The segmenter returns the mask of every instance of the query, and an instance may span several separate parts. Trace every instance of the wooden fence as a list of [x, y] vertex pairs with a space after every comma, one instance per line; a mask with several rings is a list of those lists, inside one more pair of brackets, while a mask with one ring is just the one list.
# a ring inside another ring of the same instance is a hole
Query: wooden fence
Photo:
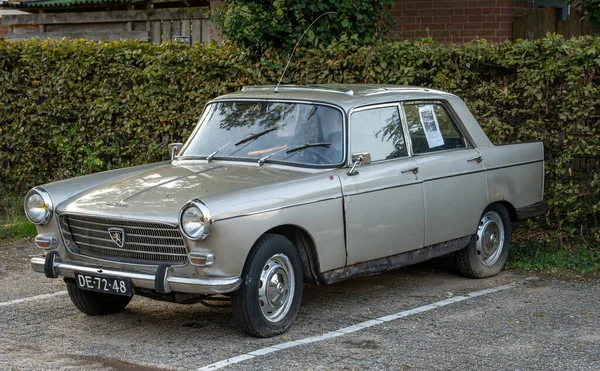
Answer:
[[523, 39], [528, 40], [543, 38], [549, 32], [563, 35], [567, 39], [573, 37], [584, 35], [597, 35], [599, 30], [593, 27], [589, 21], [582, 19], [582, 15], [578, 10], [571, 8], [570, 20], [556, 20], [556, 7], [552, 6], [538, 9], [538, 10], [528, 13], [522, 17], [515, 20], [512, 25], [512, 36], [513, 40]]
[[146, 10], [103, 11], [85, 12], [45, 13], [19, 15], [6, 15], [2, 17], [3, 24], [9, 26], [9, 32], [6, 39], [17, 40], [36, 38], [82, 38], [92, 40], [107, 41], [125, 39], [145, 40], [157, 43], [169, 41], [175, 41], [209, 43], [210, 39], [208, 12], [208, 8], [199, 7], [197, 8], [181, 8]]

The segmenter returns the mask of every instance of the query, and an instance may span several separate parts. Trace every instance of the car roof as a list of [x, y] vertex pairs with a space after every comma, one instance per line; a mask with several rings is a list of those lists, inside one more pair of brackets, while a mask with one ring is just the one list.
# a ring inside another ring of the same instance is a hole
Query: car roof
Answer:
[[287, 100], [298, 100], [328, 103], [340, 106], [348, 111], [355, 107], [397, 101], [427, 99], [442, 99], [446, 97], [455, 96], [445, 92], [421, 87], [398, 85], [370, 84], [318, 84], [316, 85], [281, 85], [277, 87], [273, 85], [247, 86], [240, 91], [217, 97], [215, 101], [221, 100], [252, 99]]

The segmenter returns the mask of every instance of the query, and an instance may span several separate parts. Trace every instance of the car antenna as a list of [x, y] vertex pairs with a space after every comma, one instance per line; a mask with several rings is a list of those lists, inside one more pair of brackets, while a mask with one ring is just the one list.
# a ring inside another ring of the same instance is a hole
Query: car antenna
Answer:
[[285, 67], [277, 84], [274, 90], [274, 93], [278, 93], [278, 88], [281, 83], [282, 80], [291, 60], [294, 54], [296, 49], [303, 37], [312, 26], [317, 21], [322, 17], [326, 15], [333, 14], [339, 14], [336, 12], [332, 11], [321, 14], [317, 17], [305, 30], [295, 45], [289, 57]]

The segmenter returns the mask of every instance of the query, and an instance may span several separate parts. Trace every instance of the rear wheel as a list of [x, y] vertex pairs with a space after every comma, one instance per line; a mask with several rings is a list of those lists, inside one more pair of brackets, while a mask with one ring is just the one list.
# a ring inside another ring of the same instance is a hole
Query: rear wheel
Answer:
[[231, 294], [232, 309], [234, 318], [244, 331], [253, 337], [271, 337], [287, 331], [295, 319], [299, 308], [302, 294], [303, 284], [301, 261], [297, 250], [289, 240], [281, 235], [267, 234], [260, 238], [252, 249], [247, 259], [242, 275], [243, 281], [240, 289]]
[[477, 233], [472, 238], [468, 246], [456, 253], [456, 262], [457, 266], [463, 275], [474, 278], [483, 278], [493, 276], [499, 273], [505, 265], [508, 255], [510, 245], [511, 231], [510, 219], [507, 211], [505, 207], [499, 204], [493, 204], [486, 208], [479, 222]]
[[68, 279], [64, 279], [67, 285], [67, 289], [71, 300], [77, 309], [86, 314], [91, 315], [104, 315], [116, 313], [121, 311], [128, 305], [132, 298], [131, 296], [125, 296], [99, 293], [83, 290], [77, 287], [76, 283]]

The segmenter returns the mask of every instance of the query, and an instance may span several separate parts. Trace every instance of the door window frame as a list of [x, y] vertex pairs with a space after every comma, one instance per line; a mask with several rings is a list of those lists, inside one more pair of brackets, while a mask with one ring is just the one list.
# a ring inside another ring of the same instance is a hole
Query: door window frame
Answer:
[[[405, 139], [408, 135], [408, 151], [411, 156], [421, 156], [460, 150], [473, 149], [475, 148], [474, 143], [472, 139], [458, 115], [447, 101], [436, 99], [420, 99], [416, 100], [406, 100], [400, 102], [401, 119], [405, 133]], [[412, 139], [408, 130], [408, 122], [405, 110], [405, 105], [418, 105], [421, 104], [429, 104], [427, 105], [436, 104], [442, 106], [455, 128], [462, 137], [466, 147], [460, 148], [455, 148], [416, 154], [413, 149]]]
[[348, 115], [348, 151], [349, 163], [352, 163], [352, 130], [351, 125], [353, 124], [352, 115], [357, 112], [381, 108], [394, 107], [398, 110], [400, 125], [405, 143], [405, 151], [406, 155], [394, 158], [377, 160], [371, 162], [371, 164], [376, 164], [408, 158], [412, 157], [412, 147], [406, 127], [404, 112], [401, 106], [401, 102], [391, 102], [387, 103], [381, 103], [362, 106], [353, 108]]

